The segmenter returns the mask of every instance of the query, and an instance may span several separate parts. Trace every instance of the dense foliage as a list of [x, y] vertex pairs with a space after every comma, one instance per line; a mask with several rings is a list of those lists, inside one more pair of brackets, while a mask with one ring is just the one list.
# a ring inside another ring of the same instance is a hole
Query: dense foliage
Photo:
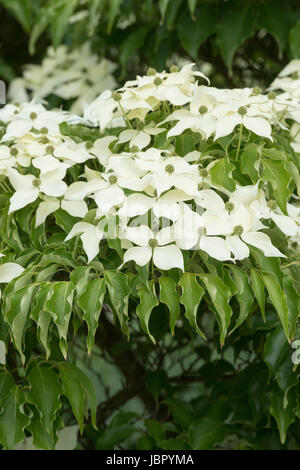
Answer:
[[[1, 14], [6, 23], [0, 34], [7, 46], [1, 50], [1, 63], [0, 74], [6, 79], [11, 79], [14, 73], [20, 73], [20, 66], [30, 62], [29, 54], [24, 51], [24, 42], [28, 44], [28, 51], [35, 56], [35, 61], [44, 54], [45, 45], [51, 43], [56, 47], [64, 40], [73, 47], [78, 47], [88, 38], [92, 39], [94, 51], [119, 63], [118, 77], [122, 80], [126, 77], [134, 78], [137, 72], [144, 72], [147, 64], [161, 70], [169, 59], [174, 63], [174, 56], [186, 56], [191, 60], [199, 60], [212, 64], [211, 71], [214, 82], [217, 86], [262, 85], [269, 83], [272, 78], [289, 59], [299, 57], [300, 43], [300, 6], [297, 0], [195, 0], [147, 0], [139, 3], [134, 0], [1, 0], [2, 9]], [[22, 56], [16, 46], [18, 41], [22, 51]], [[8, 38], [17, 37], [10, 45]], [[19, 28], [13, 17], [19, 24]]]

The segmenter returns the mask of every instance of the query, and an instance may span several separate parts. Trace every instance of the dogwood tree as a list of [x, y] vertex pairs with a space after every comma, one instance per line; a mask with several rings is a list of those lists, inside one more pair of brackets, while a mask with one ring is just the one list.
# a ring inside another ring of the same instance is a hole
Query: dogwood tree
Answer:
[[[221, 352], [240, 331], [264, 331], [276, 327], [276, 353], [283, 348], [289, 375], [282, 372], [270, 393], [269, 413], [277, 420], [281, 442], [285, 442], [288, 427], [298, 415], [297, 371], [293, 371], [289, 344], [297, 338], [300, 297], [299, 284], [300, 188], [300, 165], [295, 127], [300, 124], [300, 100], [288, 90], [280, 92], [276, 80], [271, 91], [263, 92], [257, 88], [217, 89], [210, 86], [208, 79], [190, 63], [180, 69], [173, 65], [170, 71], [158, 72], [152, 69], [115, 91], [105, 91], [84, 109], [83, 117], [60, 111], [50, 111], [34, 101], [17, 105], [8, 104], [0, 111], [1, 131], [0, 161], [1, 211], [1, 256], [0, 273], [1, 291], [0, 338], [2, 345], [0, 376], [0, 444], [10, 450], [30, 436], [36, 448], [55, 448], [61, 431], [71, 418], [76, 420], [82, 434], [87, 421], [96, 429], [101, 423], [101, 412], [97, 415], [98, 396], [90, 379], [72, 359], [79, 341], [92, 357], [104, 332], [99, 327], [102, 316], [109, 332], [114, 323], [124, 335], [121, 344], [132, 341], [138, 321], [144, 333], [143, 340], [153, 344], [153, 352], [161, 339], [159, 326], [151, 323], [152, 317], [162, 317], [168, 311], [168, 329], [175, 337], [187, 330], [202, 352], [206, 347]], [[228, 433], [216, 414], [190, 422], [187, 433], [181, 433], [182, 420], [176, 420], [174, 444], [155, 434], [153, 426], [158, 426], [164, 436], [169, 428], [146, 420], [149, 440], [141, 438], [140, 448], [207, 448], [237, 432], [238, 412]], [[147, 388], [158, 403], [160, 390], [167, 386], [161, 373], [146, 376]], [[272, 336], [265, 348], [270, 374], [277, 373], [271, 354]], [[176, 395], [165, 404], [175, 416], [180, 407]], [[116, 427], [135, 418], [127, 415], [126, 419], [119, 416], [109, 426]], [[203, 439], [210, 427], [219, 430], [210, 443]], [[108, 436], [104, 431], [97, 448], [104, 448]], [[218, 331], [218, 342], [211, 343], [212, 331]], [[298, 62], [287, 71], [291, 81]], [[89, 425], [89, 437], [94, 432]]]

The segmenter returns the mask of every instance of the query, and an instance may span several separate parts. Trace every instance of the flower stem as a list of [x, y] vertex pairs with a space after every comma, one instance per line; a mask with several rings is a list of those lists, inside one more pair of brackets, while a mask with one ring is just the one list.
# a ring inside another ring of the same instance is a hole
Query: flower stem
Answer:
[[235, 160], [238, 160], [240, 150], [242, 135], [243, 129], [243, 125], [241, 122], [240, 126], [239, 135], [238, 147], [237, 148]]

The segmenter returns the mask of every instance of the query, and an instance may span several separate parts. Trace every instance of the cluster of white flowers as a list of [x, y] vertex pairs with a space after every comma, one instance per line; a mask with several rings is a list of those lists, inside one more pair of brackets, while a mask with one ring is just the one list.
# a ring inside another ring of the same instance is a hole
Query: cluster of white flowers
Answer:
[[[36, 226], [44, 223], [47, 216], [60, 208], [83, 220], [74, 225], [66, 240], [80, 235], [89, 262], [98, 255], [101, 239], [117, 238], [124, 252], [123, 264], [132, 261], [143, 267], [152, 259], [155, 266], [164, 271], [175, 267], [184, 270], [183, 251], [188, 250], [202, 250], [217, 260], [234, 262], [249, 257], [249, 245], [258, 248], [265, 256], [276, 257], [284, 256], [262, 230], [266, 228], [264, 221], [272, 220], [285, 236], [294, 237], [300, 235], [300, 209], [288, 202], [285, 215], [273, 199], [268, 200], [260, 180], [256, 185], [238, 186], [231, 192], [220, 185], [213, 184], [210, 173], [217, 161], [214, 157], [196, 150], [179, 157], [171, 139], [190, 129], [206, 140], [211, 137], [215, 140], [232, 134], [239, 124], [240, 138], [244, 129], [271, 141], [273, 126], [286, 127], [287, 118], [300, 123], [300, 111], [299, 100], [285, 94], [263, 94], [257, 89], [222, 90], [199, 84], [199, 79], [208, 80], [201, 72], [193, 71], [193, 64], [187, 64], [180, 70], [173, 66], [170, 72], [158, 73], [150, 68], [147, 75], [125, 83], [124, 87], [115, 92], [105, 91], [83, 111], [86, 124], [100, 127], [101, 132], [110, 131], [93, 142], [76, 142], [70, 137], [61, 134], [59, 124], [64, 121], [76, 121], [76, 117], [60, 112], [46, 111], [42, 105], [33, 103], [20, 106], [7, 105], [0, 113], [0, 120], [7, 124], [0, 146], [0, 174], [5, 175], [15, 191], [10, 200], [9, 213], [19, 210], [39, 198], [40, 202], [36, 214]], [[66, 185], [65, 177], [70, 167], [85, 163], [84, 170], [79, 180]], [[161, 118], [153, 120], [148, 114], [158, 110]], [[86, 217], [89, 209], [96, 209], [94, 220]], [[163, 147], [159, 144], [162, 132], [166, 134]]]
[[89, 42], [80, 47], [70, 50], [66, 45], [62, 45], [57, 48], [49, 47], [46, 55], [41, 64], [30, 64], [25, 66], [23, 77], [14, 79], [10, 84], [8, 96], [10, 101], [14, 103], [24, 103], [34, 98], [38, 100], [45, 99], [51, 95], [55, 95], [63, 100], [73, 100], [71, 108], [71, 112], [79, 114], [82, 112], [84, 104], [89, 103], [93, 100], [103, 91], [107, 89], [114, 89], [117, 84], [113, 75], [117, 65], [106, 59], [100, 59], [96, 54], [92, 54]]

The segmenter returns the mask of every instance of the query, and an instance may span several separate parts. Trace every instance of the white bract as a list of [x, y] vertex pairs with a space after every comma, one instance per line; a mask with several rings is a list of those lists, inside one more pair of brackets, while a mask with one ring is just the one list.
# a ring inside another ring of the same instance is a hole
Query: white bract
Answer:
[[[150, 68], [146, 76], [139, 76], [116, 91], [101, 89], [101, 77], [114, 69], [106, 61], [100, 66], [85, 44], [81, 50], [81, 56], [69, 55], [65, 46], [50, 51], [42, 67], [29, 67], [25, 72], [26, 87], [43, 97], [51, 91], [64, 98], [80, 97], [78, 103], [102, 91], [98, 97], [84, 107], [84, 119], [61, 111], [47, 111], [43, 105], [34, 101], [19, 105], [8, 105], [1, 109], [2, 135], [0, 150], [0, 184], [3, 190], [10, 192], [9, 215], [35, 203], [35, 228], [47, 223], [47, 217], [61, 210], [78, 219], [64, 241], [79, 236], [88, 262], [96, 258], [102, 245], [118, 238], [118, 255], [123, 258], [120, 269], [130, 261], [140, 266], [152, 263], [160, 270], [187, 269], [185, 251], [204, 252], [218, 261], [237, 262], [249, 257], [253, 246], [267, 257], [286, 257], [268, 231], [275, 227], [279, 236], [297, 240], [300, 235], [300, 211], [294, 204], [300, 192], [300, 177], [296, 162], [289, 160], [286, 167], [291, 171], [298, 194], [289, 195], [285, 206], [276, 200], [276, 185], [269, 183], [273, 173], [259, 161], [253, 165], [241, 156], [240, 147], [254, 141], [260, 160], [263, 153], [276, 149], [274, 129], [290, 133], [293, 150], [300, 151], [300, 108], [296, 72], [300, 71], [299, 61], [292, 62], [272, 84], [271, 89], [283, 89], [285, 93], [277, 94], [272, 91], [266, 95], [253, 88], [225, 90], [210, 87], [198, 81], [207, 78], [193, 68], [193, 64], [159, 73]], [[64, 78], [58, 74], [65, 60], [76, 62], [76, 66], [69, 68]], [[267, 164], [274, 157], [276, 171], [284, 151], [265, 156]], [[90, 78], [94, 84], [85, 89], [83, 69], [90, 67]], [[252, 170], [257, 172], [257, 181], [251, 185], [245, 175]], [[48, 81], [43, 78], [42, 69], [47, 74], [53, 67], [54, 75]], [[247, 171], [240, 172], [241, 158]], [[109, 88], [115, 86], [112, 79], [107, 78]], [[7, 273], [14, 268], [7, 263]], [[73, 123], [79, 125], [69, 133]]]

